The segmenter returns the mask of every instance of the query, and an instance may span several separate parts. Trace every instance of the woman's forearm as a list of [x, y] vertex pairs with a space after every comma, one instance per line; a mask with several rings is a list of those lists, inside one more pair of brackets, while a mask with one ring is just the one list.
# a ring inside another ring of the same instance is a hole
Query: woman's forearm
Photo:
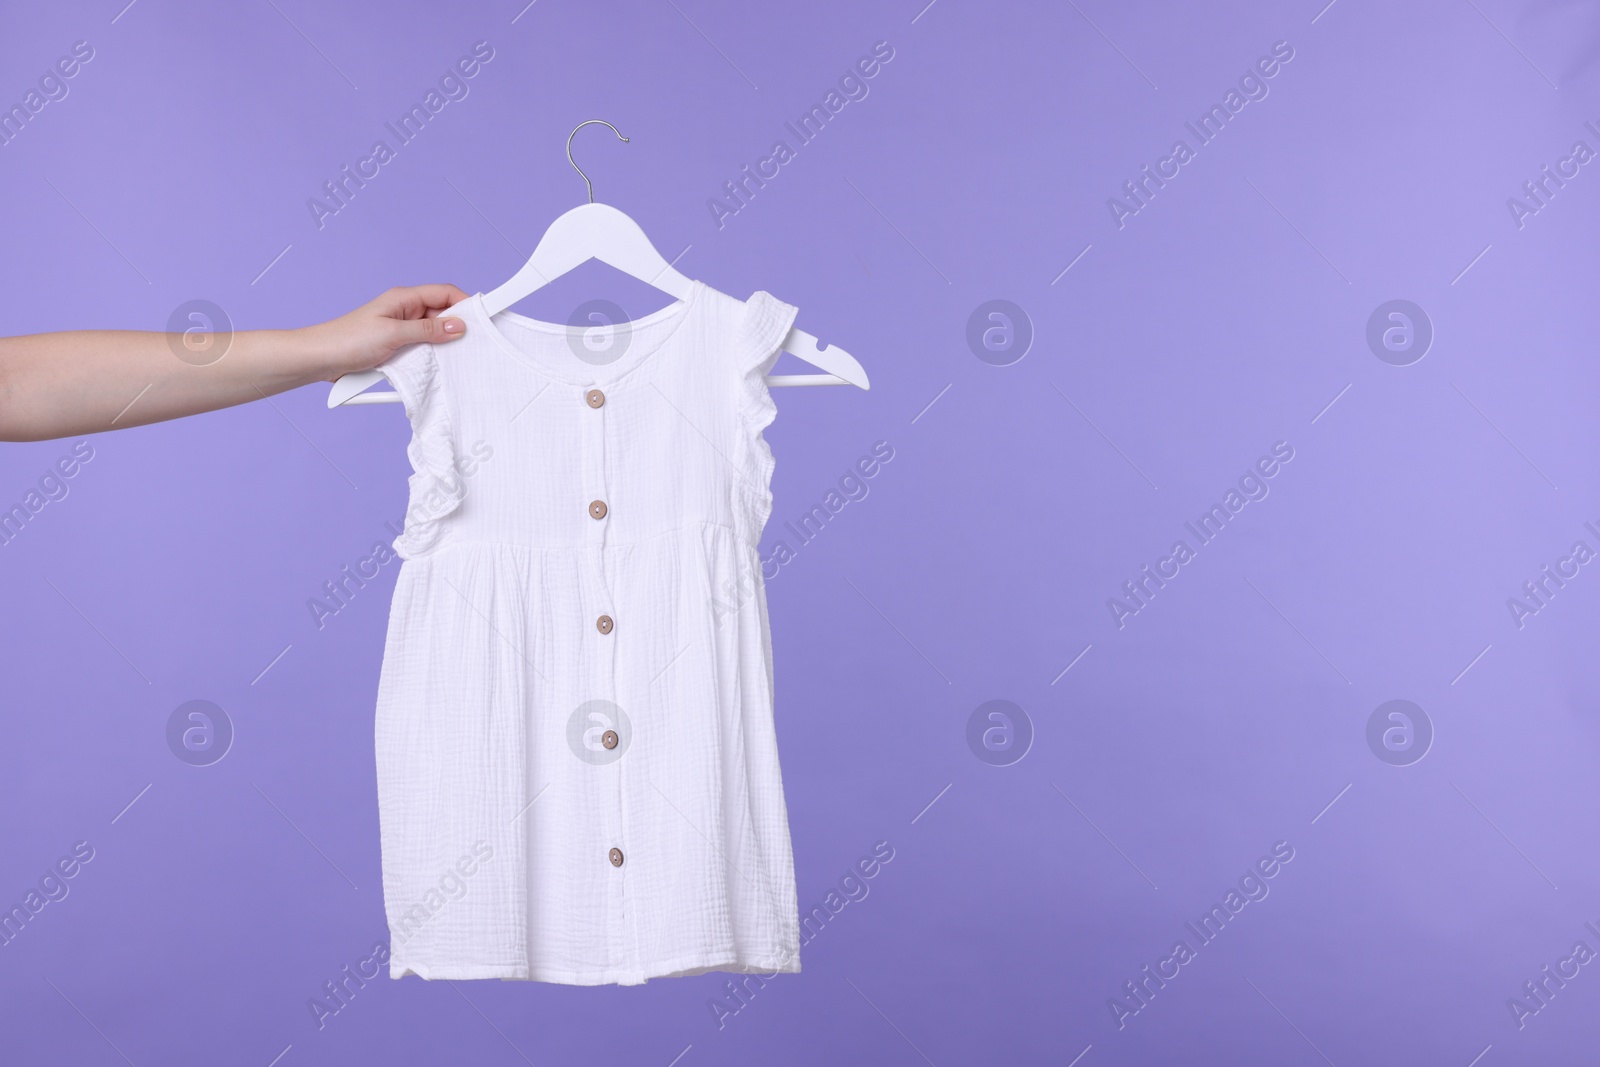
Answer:
[[78, 331], [0, 338], [0, 441], [33, 441], [135, 426], [231, 406], [382, 364], [400, 347], [421, 342], [443, 343], [463, 335], [463, 321], [440, 313], [467, 295], [452, 285], [434, 285], [391, 290], [339, 319], [299, 329], [250, 331], [228, 334], [174, 334], [132, 331]]
[[212, 363], [191, 335], [128, 331], [77, 331], [0, 339], [0, 439], [15, 441], [38, 440], [135, 426], [235, 405], [325, 379], [332, 364], [326, 353], [318, 353], [308, 330], [273, 330], [209, 336], [211, 345], [227, 349]]

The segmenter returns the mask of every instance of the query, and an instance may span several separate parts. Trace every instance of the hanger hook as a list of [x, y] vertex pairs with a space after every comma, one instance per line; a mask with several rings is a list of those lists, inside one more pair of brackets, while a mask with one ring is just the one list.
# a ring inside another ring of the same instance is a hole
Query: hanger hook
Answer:
[[573, 159], [571, 148], [573, 138], [580, 129], [589, 124], [600, 124], [605, 125], [613, 131], [622, 142], [627, 143], [630, 139], [620, 133], [615, 126], [604, 120], [586, 120], [574, 128], [569, 136], [566, 147], [566, 152], [569, 163], [585, 181], [588, 192], [588, 203], [594, 203], [592, 183], [588, 177], [577, 165]]

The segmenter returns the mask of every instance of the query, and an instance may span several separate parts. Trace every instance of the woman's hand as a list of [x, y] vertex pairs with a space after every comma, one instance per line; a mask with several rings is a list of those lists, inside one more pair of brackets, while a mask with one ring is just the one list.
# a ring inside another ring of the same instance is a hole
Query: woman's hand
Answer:
[[303, 329], [314, 349], [325, 352], [330, 363], [324, 378], [331, 381], [346, 373], [369, 370], [385, 362], [402, 346], [425, 342], [439, 344], [462, 337], [466, 325], [460, 317], [443, 315], [444, 310], [469, 296], [454, 285], [436, 284], [391, 289], [372, 301], [336, 319]]

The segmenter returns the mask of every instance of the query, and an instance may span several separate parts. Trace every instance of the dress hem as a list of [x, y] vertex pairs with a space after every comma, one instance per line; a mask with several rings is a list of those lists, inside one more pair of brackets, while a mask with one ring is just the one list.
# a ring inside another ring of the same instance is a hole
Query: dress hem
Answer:
[[799, 973], [801, 969], [798, 953], [744, 962], [726, 956], [701, 954], [658, 962], [641, 971], [616, 970], [578, 971], [528, 968], [519, 964], [462, 964], [431, 967], [391, 959], [390, 977], [397, 980], [412, 974], [425, 980], [450, 980], [499, 979], [503, 981], [532, 981], [573, 985], [640, 985], [653, 978], [687, 977], [712, 972], [755, 974]]

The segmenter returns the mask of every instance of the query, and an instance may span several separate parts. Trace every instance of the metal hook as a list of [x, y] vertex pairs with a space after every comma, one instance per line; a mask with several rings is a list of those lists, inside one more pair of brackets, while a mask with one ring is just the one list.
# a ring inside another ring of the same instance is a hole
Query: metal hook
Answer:
[[575, 171], [584, 179], [588, 190], [588, 203], [594, 203], [592, 183], [588, 177], [577, 165], [573, 159], [571, 149], [571, 145], [573, 138], [580, 129], [587, 125], [596, 123], [608, 126], [622, 142], [626, 143], [631, 140], [620, 133], [615, 126], [604, 120], [588, 120], [575, 127], [569, 136], [566, 147], [567, 158]]

